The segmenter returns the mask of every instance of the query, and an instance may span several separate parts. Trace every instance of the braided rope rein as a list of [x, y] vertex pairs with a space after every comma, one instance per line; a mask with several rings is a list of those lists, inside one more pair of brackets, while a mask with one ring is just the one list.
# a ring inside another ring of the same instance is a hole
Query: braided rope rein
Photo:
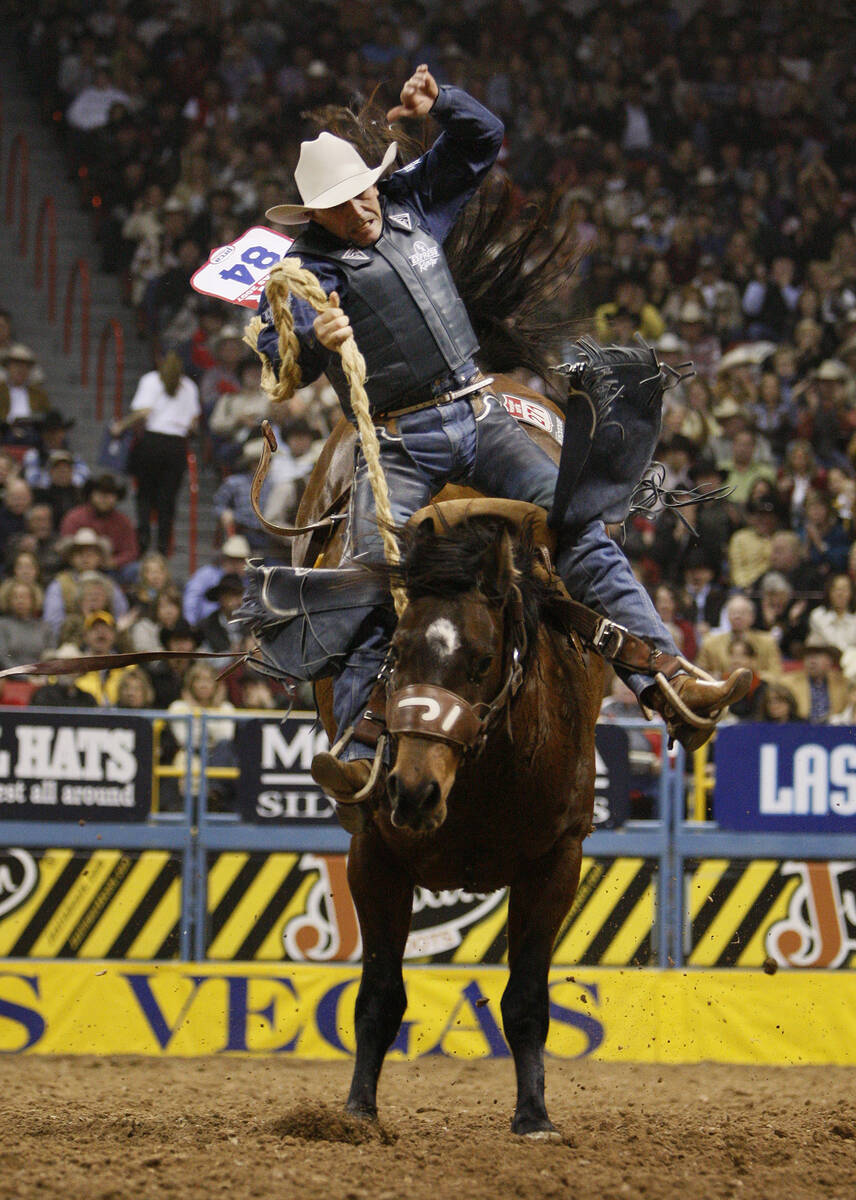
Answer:
[[[285, 257], [272, 269], [265, 288], [279, 340], [280, 370], [278, 378], [268, 359], [258, 351], [258, 338], [264, 323], [258, 315], [249, 322], [243, 340], [263, 359], [262, 386], [273, 402], [288, 400], [301, 385], [301, 375], [298, 362], [299, 348], [289, 301], [290, 294], [294, 294], [308, 302], [319, 313], [332, 307], [315, 274], [303, 267], [298, 257]], [[379, 442], [370, 413], [368, 396], [365, 389], [366, 365], [352, 335], [339, 347], [344, 373], [350, 387], [350, 400], [357, 422], [358, 432], [374, 498], [378, 528], [382, 538], [386, 560], [391, 566], [399, 563], [399, 548], [393, 532], [394, 523], [387, 484], [381, 463]], [[400, 618], [406, 606], [406, 594], [402, 588], [393, 586], [392, 591], [396, 613]]]

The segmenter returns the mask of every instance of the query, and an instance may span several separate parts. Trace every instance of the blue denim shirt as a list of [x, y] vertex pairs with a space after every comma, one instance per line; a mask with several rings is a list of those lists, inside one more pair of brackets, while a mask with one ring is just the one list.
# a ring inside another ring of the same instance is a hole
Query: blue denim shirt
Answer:
[[[430, 113], [442, 127], [441, 135], [426, 153], [378, 184], [382, 210], [388, 200], [399, 206], [411, 208], [419, 221], [440, 243], [444, 242], [461, 210], [471, 198], [497, 158], [504, 134], [503, 123], [463, 90], [450, 86], [442, 86]], [[300, 343], [299, 364], [304, 385], [310, 383], [325, 371], [332, 353], [318, 343], [312, 328], [316, 313], [305, 301], [293, 297], [294, 328]], [[342, 264], [301, 256], [302, 264], [317, 276], [325, 292], [337, 291], [344, 311], [348, 310], [348, 271]], [[267, 297], [263, 292], [258, 311], [265, 325], [258, 338], [258, 349], [270, 359], [275, 371], [279, 370], [278, 334], [274, 326]]]

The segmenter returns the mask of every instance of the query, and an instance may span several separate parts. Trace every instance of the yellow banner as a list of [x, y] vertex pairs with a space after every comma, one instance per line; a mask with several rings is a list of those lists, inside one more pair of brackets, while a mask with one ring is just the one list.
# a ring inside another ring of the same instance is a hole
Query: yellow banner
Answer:
[[[343, 1059], [353, 1053], [353, 1007], [359, 979], [358, 968], [254, 964], [153, 964], [7, 961], [0, 968], [0, 1052], [179, 1055], [277, 1053], [305, 1059]], [[547, 1052], [565, 1060], [587, 1055], [606, 1061], [856, 1064], [856, 977], [838, 972], [780, 972], [774, 976], [737, 971], [588, 970], [550, 974], [551, 1022]], [[433, 1054], [473, 1057], [507, 1056], [499, 1005], [508, 974], [501, 968], [416, 968], [405, 971], [409, 1006], [390, 1057], [408, 1060]]]

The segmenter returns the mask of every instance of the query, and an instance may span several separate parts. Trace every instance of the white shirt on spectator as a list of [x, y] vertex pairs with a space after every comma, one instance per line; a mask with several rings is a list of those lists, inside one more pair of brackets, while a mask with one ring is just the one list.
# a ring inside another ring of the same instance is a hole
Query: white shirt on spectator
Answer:
[[83, 131], [90, 131], [107, 125], [111, 107], [117, 103], [130, 106], [130, 98], [125, 92], [113, 87], [100, 88], [92, 85], [83, 89], [71, 103], [66, 112], [66, 120], [71, 127]]
[[200, 414], [199, 394], [196, 384], [187, 377], [182, 377], [176, 392], [173, 396], [167, 394], [158, 371], [151, 371], [141, 377], [131, 405], [132, 410], [150, 410], [145, 423], [146, 431], [181, 437], [186, 436], [193, 422]]
[[14, 386], [9, 388], [9, 407], [8, 420], [13, 421], [17, 419], [26, 419], [32, 417], [28, 387]]

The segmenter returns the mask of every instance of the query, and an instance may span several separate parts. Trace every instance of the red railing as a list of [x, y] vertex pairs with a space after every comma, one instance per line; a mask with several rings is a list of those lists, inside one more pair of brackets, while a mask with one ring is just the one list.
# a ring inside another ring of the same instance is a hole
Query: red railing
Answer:
[[188, 449], [187, 454], [187, 469], [188, 473], [190, 502], [189, 507], [189, 534], [188, 557], [188, 574], [195, 572], [197, 564], [199, 484], [197, 457], [195, 453]]
[[47, 313], [49, 322], [54, 323], [56, 315], [57, 255], [56, 203], [52, 196], [47, 196], [42, 201], [36, 221], [34, 251], [34, 285], [38, 291], [42, 288], [44, 273], [44, 241], [47, 234]]
[[114, 370], [113, 421], [121, 420], [125, 361], [124, 330], [118, 320], [111, 318], [104, 325], [99, 340], [96, 363], [96, 383], [95, 414], [96, 420], [101, 421], [104, 416], [104, 397], [107, 349], [112, 341]]
[[63, 350], [66, 355], [71, 349], [73, 318], [72, 304], [74, 297], [76, 281], [80, 278], [80, 333], [81, 361], [80, 382], [85, 386], [88, 382], [90, 313], [91, 305], [91, 284], [89, 266], [85, 259], [79, 258], [73, 263], [69, 273], [65, 296], [64, 315]]
[[16, 183], [18, 188], [18, 253], [22, 256], [26, 254], [28, 239], [29, 175], [29, 144], [24, 134], [17, 134], [12, 140], [9, 150], [6, 183], [5, 210], [5, 223], [10, 226], [15, 218], [15, 195]]

